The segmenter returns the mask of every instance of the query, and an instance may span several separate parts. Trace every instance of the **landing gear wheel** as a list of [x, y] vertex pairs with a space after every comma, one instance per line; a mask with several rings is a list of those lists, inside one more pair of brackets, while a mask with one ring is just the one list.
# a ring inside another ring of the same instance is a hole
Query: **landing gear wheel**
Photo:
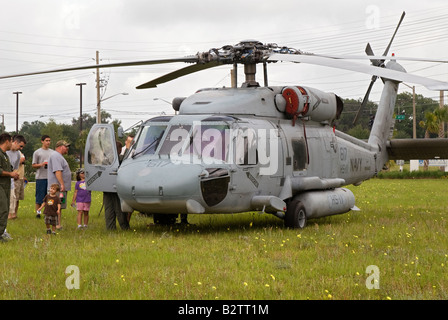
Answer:
[[153, 219], [155, 224], [166, 225], [171, 225], [175, 224], [177, 217], [177, 215], [175, 214], [153, 214]]
[[305, 228], [307, 222], [306, 211], [304, 206], [303, 203], [298, 200], [291, 200], [288, 204], [286, 213], [285, 218], [285, 226], [289, 228], [298, 228], [302, 229]]

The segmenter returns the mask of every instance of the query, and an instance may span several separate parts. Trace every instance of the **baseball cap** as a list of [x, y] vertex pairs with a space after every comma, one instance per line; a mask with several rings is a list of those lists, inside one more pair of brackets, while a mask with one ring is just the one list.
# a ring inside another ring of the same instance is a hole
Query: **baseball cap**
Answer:
[[64, 146], [69, 147], [70, 145], [70, 143], [69, 143], [64, 140], [61, 140], [57, 141], [55, 148], [56, 146], [56, 148], [62, 146]]

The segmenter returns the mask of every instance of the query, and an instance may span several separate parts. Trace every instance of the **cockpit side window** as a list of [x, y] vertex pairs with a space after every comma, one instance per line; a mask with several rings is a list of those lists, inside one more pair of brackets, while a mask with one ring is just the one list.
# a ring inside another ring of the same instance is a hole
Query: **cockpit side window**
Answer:
[[164, 139], [163, 143], [160, 149], [159, 154], [164, 155], [174, 155], [172, 154], [180, 155], [182, 147], [185, 143], [187, 139], [191, 129], [191, 125], [172, 125]]
[[217, 160], [226, 162], [229, 158], [229, 145], [230, 137], [229, 126], [225, 124], [213, 124], [201, 123], [202, 125], [193, 127], [193, 135], [190, 141], [190, 145], [188, 151], [191, 154], [207, 161]]
[[249, 128], [240, 128], [236, 130], [235, 151], [235, 160], [236, 164], [241, 165], [254, 165], [258, 163], [257, 137], [255, 131]]

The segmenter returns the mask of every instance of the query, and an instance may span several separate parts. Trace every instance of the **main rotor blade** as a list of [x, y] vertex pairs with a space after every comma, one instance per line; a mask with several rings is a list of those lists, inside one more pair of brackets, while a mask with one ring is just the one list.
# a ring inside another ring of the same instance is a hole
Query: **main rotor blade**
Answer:
[[141, 89], [154, 88], [159, 84], [167, 82], [186, 75], [203, 70], [221, 65], [223, 64], [217, 61], [212, 61], [212, 62], [201, 64], [194, 64], [167, 74], [155, 79], [138, 86], [137, 89]]
[[373, 86], [377, 78], [377, 76], [372, 76], [372, 78], [367, 91], [363, 99], [361, 106], [359, 107], [354, 119], [352, 123], [354, 125], [356, 124], [358, 120], [361, 113], [368, 101], [369, 96]]
[[390, 48], [396, 34], [404, 18], [405, 14], [405, 12], [403, 12], [398, 24], [390, 41], [383, 54], [383, 55], [387, 55], [388, 52]]
[[[362, 111], [367, 103], [372, 88], [378, 76], [374, 75], [371, 79], [368, 89], [358, 110], [352, 123], [354, 125], [356, 124]], [[383, 67], [384, 65], [384, 61], [386, 60], [382, 60], [374, 59], [370, 58], [371, 64], [377, 67]], [[368, 56], [374, 56], [374, 52], [369, 43], [368, 42], [365, 51]]]
[[86, 66], [74, 67], [57, 69], [42, 71], [26, 73], [3, 76], [0, 76], [0, 79], [5, 79], [26, 76], [44, 74], [60, 72], [72, 71], [81, 70], [103, 68], [124, 67], [133, 66], [137, 66], [148, 65], [169, 63], [182, 62], [196, 63], [198, 60], [198, 58], [194, 56], [190, 57], [167, 59], [151, 60], [137, 61], [116, 63], [106, 64], [102, 64]]
[[[354, 55], [331, 55], [313, 54], [314, 56], [318, 56], [320, 57], [336, 59], [355, 60], [367, 60], [367, 59], [371, 60], [375, 59], [376, 60], [391, 60], [414, 61], [420, 62], [443, 63], [448, 63], [448, 60], [439, 59], [419, 58], [411, 57], [389, 56], [379, 56], [373, 55], [373, 51], [371, 55], [366, 56]], [[367, 47], [366, 49], [366, 54], [367, 52]]]
[[311, 55], [302, 55], [280, 54], [273, 54], [268, 59], [268, 61], [286, 61], [312, 64], [353, 71], [377, 76], [398, 81], [420, 84], [431, 90], [448, 90], [448, 83], [402, 72], [385, 68], [376, 67], [370, 65], [368, 66], [344, 60], [334, 59]]

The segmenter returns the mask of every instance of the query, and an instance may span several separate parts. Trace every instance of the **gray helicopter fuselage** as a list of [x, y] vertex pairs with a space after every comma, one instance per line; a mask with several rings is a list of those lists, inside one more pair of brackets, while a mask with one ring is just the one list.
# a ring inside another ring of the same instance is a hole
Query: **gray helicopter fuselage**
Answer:
[[349, 184], [357, 184], [374, 176], [378, 170], [375, 147], [336, 130], [330, 124], [337, 114], [336, 95], [323, 93], [315, 89], [306, 88], [309, 113], [291, 120], [284, 112], [285, 106], [282, 96], [283, 87], [237, 89], [205, 89], [182, 101], [178, 116], [153, 118], [142, 124], [134, 145], [123, 161], [117, 173], [116, 190], [122, 202], [122, 210], [130, 212], [134, 210], [149, 213], [232, 213], [256, 210], [274, 213], [286, 210], [286, 200], [305, 193], [329, 191], [322, 196], [324, 200], [335, 203], [336, 208], [341, 201], [344, 209], [335, 208], [333, 214], [347, 212], [354, 204], [352, 193], [344, 188], [342, 193], [333, 190]]

